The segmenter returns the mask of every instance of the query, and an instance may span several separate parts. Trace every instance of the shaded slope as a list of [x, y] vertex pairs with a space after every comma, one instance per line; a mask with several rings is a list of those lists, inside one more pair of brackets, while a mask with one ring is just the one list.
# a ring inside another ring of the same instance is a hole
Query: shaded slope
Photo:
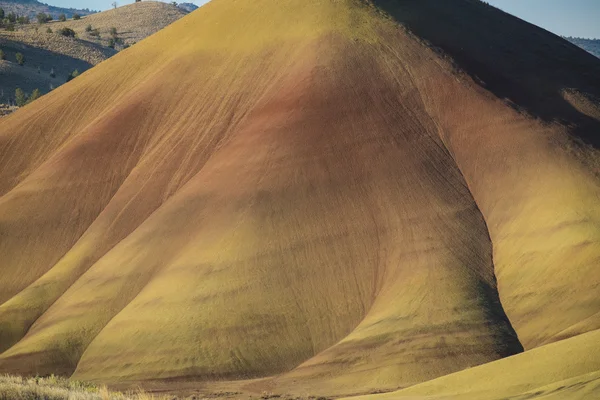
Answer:
[[[6, 54], [6, 61], [0, 61], [0, 102], [14, 105], [15, 89], [20, 88], [30, 94], [36, 87], [44, 94], [65, 83], [74, 69], [81, 73], [95, 65], [114, 55], [118, 51], [153, 34], [187, 14], [187, 12], [175, 6], [161, 2], [144, 1], [87, 16], [78, 20], [68, 20], [64, 22], [54, 21], [40, 26], [36, 24], [18, 26], [18, 30], [14, 32], [0, 31], [0, 47]], [[72, 29], [76, 32], [77, 38], [65, 37], [59, 33], [62, 28]], [[26, 61], [24, 66], [17, 65], [15, 57], [16, 52], [22, 52]], [[111, 40], [116, 41], [114, 48], [109, 47]], [[116, 35], [111, 34], [111, 28], [117, 28]], [[85, 31], [88, 26], [92, 26], [92, 32]], [[48, 28], [52, 33], [45, 32]]]
[[[520, 352], [522, 341], [528, 348], [598, 329], [598, 170], [595, 149], [573, 144], [575, 128], [541, 121], [520, 113], [471, 80], [374, 6], [353, 1], [263, 1], [248, 3], [215, 0], [203, 8], [7, 118], [0, 127], [0, 209], [2, 277], [0, 281], [0, 370], [24, 373], [73, 373], [77, 378], [110, 381], [167, 378], [234, 379], [284, 374], [259, 384], [299, 391], [316, 386], [328, 393], [355, 393], [403, 387]], [[411, 3], [414, 11], [426, 12], [422, 3]], [[177, 51], [163, 51], [175, 42]]]

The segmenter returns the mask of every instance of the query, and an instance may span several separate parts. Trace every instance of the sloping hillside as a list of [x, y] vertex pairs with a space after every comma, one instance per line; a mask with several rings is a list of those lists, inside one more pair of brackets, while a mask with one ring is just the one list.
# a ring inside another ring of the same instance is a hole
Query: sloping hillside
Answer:
[[556, 36], [475, 0], [366, 1], [352, 0], [215, 0], [1, 121], [0, 132], [0, 371], [23, 374], [64, 374], [80, 379], [123, 385], [140, 383], [164, 390], [200, 389], [296, 396], [356, 395], [399, 390], [415, 385], [408, 395], [494, 399], [496, 388], [507, 388], [503, 396], [539, 398], [574, 382], [579, 389], [569, 399], [598, 398], [600, 306], [600, 153], [600, 80], [600, 60]]
[[38, 13], [43, 13], [51, 15], [56, 20], [62, 13], [68, 18], [72, 18], [73, 14], [78, 14], [81, 16], [87, 15], [97, 12], [89, 9], [80, 9], [56, 7], [41, 2], [36, 0], [0, 0], [0, 8], [4, 9], [7, 14], [11, 12], [23, 16], [28, 16], [32, 19], [34, 19]]
[[[142, 2], [95, 14], [76, 20], [69, 20], [65, 22], [56, 21], [40, 25], [34, 24], [18, 26], [18, 30], [14, 32], [0, 30], [0, 48], [5, 54], [7, 60], [0, 60], [0, 103], [14, 103], [15, 89], [20, 88], [29, 94], [36, 88], [45, 93], [65, 83], [73, 71], [82, 72], [110, 57], [120, 50], [158, 31], [187, 13], [172, 5], [159, 2]], [[66, 37], [59, 32], [64, 28], [74, 29], [78, 37]], [[16, 53], [24, 54], [25, 64], [19, 65], [16, 61]]]
[[[131, 45], [151, 35], [187, 14], [185, 10], [170, 4], [157, 1], [145, 1], [127, 5], [88, 16], [79, 20], [72, 20], [64, 22], [55, 21], [47, 25], [56, 31], [64, 27], [73, 29], [80, 39], [105, 46], [109, 46], [110, 38], [117, 39], [116, 48], [123, 48], [123, 45]], [[116, 28], [116, 34], [111, 33], [111, 28]], [[91, 26], [91, 30], [86, 31], [87, 26]]]

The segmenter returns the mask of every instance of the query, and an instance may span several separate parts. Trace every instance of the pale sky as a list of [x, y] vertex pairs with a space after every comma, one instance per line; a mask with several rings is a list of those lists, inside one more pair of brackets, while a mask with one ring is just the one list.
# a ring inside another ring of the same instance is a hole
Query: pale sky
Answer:
[[[486, 0], [491, 4], [507, 12], [559, 35], [592, 38], [600, 38], [600, 0]], [[52, 5], [79, 8], [88, 8], [96, 10], [105, 10], [111, 7], [112, 0], [41, 0]], [[200, 6], [209, 0], [180, 0], [177, 2], [192, 2]], [[131, 4], [134, 0], [116, 0], [119, 5]]]
[[485, 0], [489, 3], [507, 12], [556, 34], [566, 36], [571, 36], [589, 38], [600, 38], [600, 0]]

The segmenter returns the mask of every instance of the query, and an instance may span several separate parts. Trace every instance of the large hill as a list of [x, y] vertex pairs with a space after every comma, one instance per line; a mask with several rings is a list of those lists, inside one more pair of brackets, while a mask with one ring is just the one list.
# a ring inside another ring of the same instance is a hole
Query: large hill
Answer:
[[[184, 10], [167, 3], [147, 1], [133, 4], [90, 15], [77, 20], [55, 21], [41, 25], [34, 23], [27, 25], [19, 25], [15, 32], [0, 30], [0, 48], [5, 54], [7, 60], [0, 60], [0, 103], [14, 103], [15, 89], [20, 88], [29, 94], [36, 88], [45, 93], [65, 83], [74, 70], [82, 72], [112, 56], [121, 50], [151, 35], [187, 14]], [[60, 33], [63, 28], [73, 29], [77, 37], [66, 37]], [[24, 54], [26, 62], [21, 66], [16, 61], [16, 53]]]
[[600, 60], [560, 38], [476, 0], [367, 1], [351, 0], [215, 0], [2, 120], [0, 138], [0, 372], [36, 375], [57, 374], [116, 385], [140, 384], [158, 390], [306, 396], [358, 395], [401, 390], [384, 396], [417, 399], [593, 398], [600, 396], [600, 201]]

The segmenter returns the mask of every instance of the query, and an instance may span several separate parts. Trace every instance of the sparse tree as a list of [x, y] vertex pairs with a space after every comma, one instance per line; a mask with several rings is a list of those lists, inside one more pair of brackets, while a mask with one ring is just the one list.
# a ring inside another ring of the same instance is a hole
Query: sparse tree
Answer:
[[63, 13], [61, 13], [58, 18], [59, 21], [63, 22], [67, 21], [65, 20], [67, 19], [65, 14]]
[[23, 54], [19, 52], [15, 55], [17, 63], [21, 66], [23, 66], [25, 62], [25, 58]]
[[11, 12], [7, 14], [6, 17], [10, 23], [14, 23], [17, 22], [17, 15], [13, 12]]
[[81, 18], [80, 14], [76, 13], [74, 13], [72, 17], [74, 21], [75, 20], [79, 20]]
[[5, 17], [5, 13], [4, 9], [0, 8], [0, 20], [4, 19]]
[[[10, 32], [15, 31], [15, 27], [14, 23], [7, 22], [5, 26], [5, 29]], [[7, 21], [6, 19], [5, 21]]]
[[28, 104], [39, 98], [42, 95], [39, 89], [35, 88], [33, 91], [26, 101], [26, 104]]
[[18, 87], [15, 91], [15, 99], [17, 106], [21, 107], [25, 105], [27, 102], [27, 96], [23, 90], [19, 88]]
[[52, 18], [52, 17], [42, 12], [36, 15], [37, 20], [39, 24], [43, 24], [53, 19]]
[[112, 5], [114, 9], [116, 9], [118, 4], [117, 3], [116, 1], [110, 4]]

